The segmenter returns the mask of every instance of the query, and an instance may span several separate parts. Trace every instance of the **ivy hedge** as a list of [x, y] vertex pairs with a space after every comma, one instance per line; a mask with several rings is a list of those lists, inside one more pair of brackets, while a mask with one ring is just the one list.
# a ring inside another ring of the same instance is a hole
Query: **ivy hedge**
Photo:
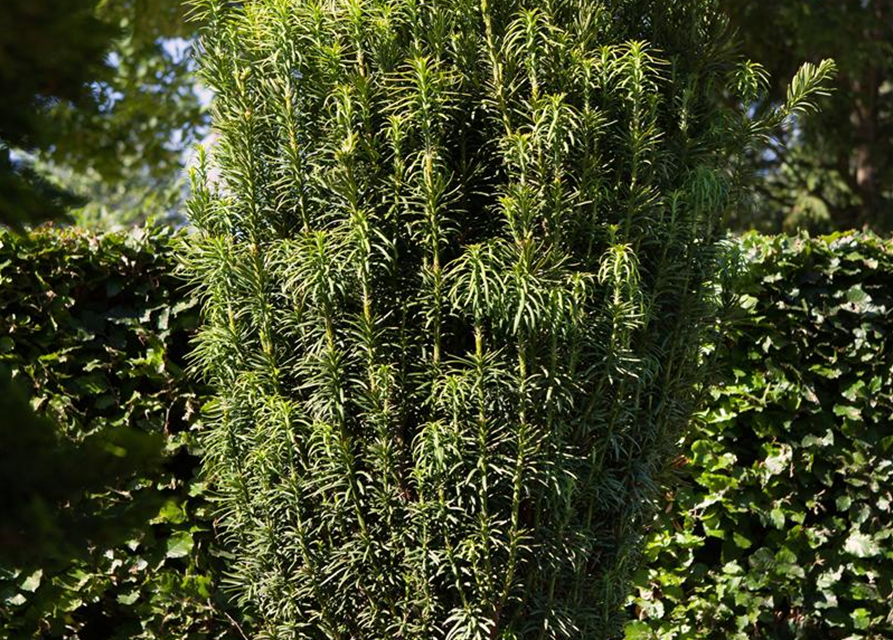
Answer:
[[[756, 638], [893, 638], [893, 451], [893, 245], [870, 235], [846, 234], [820, 239], [747, 236], [740, 241], [745, 263], [736, 310], [723, 327], [724, 341], [714, 347], [717, 375], [710, 403], [693, 432], [679, 482], [646, 548], [649, 563], [641, 572], [626, 637], [639, 639]], [[157, 229], [98, 237], [76, 231], [41, 231], [25, 237], [0, 234], [0, 364], [10, 365], [30, 388], [33, 405], [54, 419], [71, 442], [128, 426], [166, 436], [164, 464], [92, 499], [109, 513], [129, 503], [151, 509], [141, 525], [117, 542], [97, 545], [57, 566], [0, 567], [0, 638], [159, 639], [225, 639], [250, 637], [250, 631], [215, 588], [219, 571], [211, 504], [196, 471], [203, 390], [183, 374], [190, 336], [199, 312], [172, 275], [172, 231]]]
[[69, 511], [92, 510], [109, 521], [124, 509], [142, 514], [142, 522], [117, 540], [106, 540], [66, 559], [0, 567], [0, 638], [159, 639], [240, 638], [225, 612], [211, 578], [216, 559], [210, 551], [212, 521], [202, 482], [196, 478], [196, 432], [202, 391], [183, 374], [190, 333], [199, 319], [196, 304], [182, 296], [182, 284], [172, 276], [172, 233], [159, 228], [133, 234], [115, 234], [98, 237], [83, 232], [44, 230], [25, 236], [0, 234], [0, 361], [30, 390], [32, 405], [55, 421], [65, 441], [74, 447], [92, 437], [112, 434], [128, 427], [164, 436], [165, 450], [162, 465], [128, 478], [126, 483], [69, 503]]
[[822, 239], [746, 236], [741, 244], [747, 267], [740, 285], [737, 312], [728, 322], [716, 355], [722, 377], [711, 390], [711, 401], [691, 439], [682, 485], [670, 497], [664, 524], [651, 536], [635, 602], [639, 621], [628, 625], [626, 637], [638, 639], [870, 639], [893, 638], [893, 346], [893, 244], [870, 235], [844, 234]]

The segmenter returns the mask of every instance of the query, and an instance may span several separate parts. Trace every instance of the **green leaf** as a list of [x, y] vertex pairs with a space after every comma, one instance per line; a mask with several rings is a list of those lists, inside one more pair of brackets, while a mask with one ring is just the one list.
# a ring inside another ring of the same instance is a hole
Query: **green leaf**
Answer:
[[42, 581], [43, 573], [43, 569], [38, 569], [28, 576], [22, 583], [20, 588], [24, 591], [34, 593], [40, 586]]
[[657, 637], [651, 630], [647, 623], [640, 621], [631, 621], [625, 627], [625, 640], [652, 640]]
[[194, 544], [193, 535], [189, 532], [177, 532], [168, 539], [166, 545], [166, 557], [173, 559], [185, 557], [192, 551]]
[[765, 547], [761, 547], [752, 554], [748, 560], [750, 566], [754, 571], [761, 572], [767, 572], [775, 565], [775, 556], [771, 549]]
[[855, 421], [859, 421], [863, 418], [861, 412], [858, 408], [851, 406], [838, 404], [834, 406], [833, 411], [835, 415]]
[[871, 624], [871, 611], [861, 607], [854, 610], [851, 615], [853, 622], [855, 628], [859, 630], [867, 630]]
[[780, 446], [772, 446], [766, 448], [771, 452], [764, 461], [764, 467], [770, 475], [776, 475], [780, 474], [788, 468], [792, 458], [792, 450], [790, 446], [786, 445]]
[[805, 435], [801, 441], [801, 446], [805, 448], [814, 447], [826, 447], [833, 446], [835, 441], [834, 432], [830, 429], [826, 431], [825, 436], [821, 437], [814, 435]]
[[862, 558], [874, 557], [880, 554], [880, 548], [876, 541], [870, 536], [854, 530], [847, 539], [844, 545], [844, 550], [848, 553], [857, 557]]
[[858, 380], [847, 388], [842, 394], [844, 398], [851, 402], [854, 402], [865, 397], [866, 384], [862, 380]]
[[745, 549], [749, 549], [753, 544], [752, 540], [737, 532], [733, 532], [733, 541], [738, 548]]
[[187, 515], [183, 507], [177, 501], [169, 500], [161, 507], [156, 517], [152, 519], [151, 523], [158, 523], [181, 524], [187, 520]]

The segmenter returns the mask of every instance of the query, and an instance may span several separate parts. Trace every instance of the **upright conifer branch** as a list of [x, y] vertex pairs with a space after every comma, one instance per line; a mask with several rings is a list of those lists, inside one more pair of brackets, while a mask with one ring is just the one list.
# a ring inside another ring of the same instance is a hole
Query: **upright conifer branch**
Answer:
[[695, 406], [700, 339], [712, 315], [708, 283], [713, 276], [720, 219], [739, 194], [737, 155], [786, 118], [811, 108], [833, 66], [804, 67], [783, 109], [754, 122], [727, 98], [752, 96], [754, 88], [725, 44], [714, 0], [245, 0], [192, 0], [193, 14], [206, 22], [199, 48], [202, 74], [217, 95], [212, 112], [218, 139], [196, 168], [189, 212], [197, 231], [184, 241], [183, 267], [203, 302], [204, 322], [194, 350], [195, 366], [217, 390], [207, 418], [205, 469], [219, 496], [225, 539], [233, 554], [229, 587], [258, 622], [257, 637], [279, 640], [365, 639], [430, 640], [606, 639], [617, 635], [638, 541], [675, 442]]

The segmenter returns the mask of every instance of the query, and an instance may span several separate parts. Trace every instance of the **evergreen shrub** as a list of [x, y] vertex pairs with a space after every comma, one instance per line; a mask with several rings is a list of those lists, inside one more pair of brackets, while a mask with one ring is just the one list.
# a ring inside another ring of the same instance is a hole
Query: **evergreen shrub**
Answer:
[[683, 484], [672, 494], [665, 518], [647, 540], [647, 565], [640, 574], [635, 602], [640, 621], [627, 626], [628, 639], [710, 638], [791, 640], [801, 638], [880, 640], [893, 637], [893, 359], [893, 244], [871, 235], [849, 233], [819, 239], [746, 236], [741, 245], [748, 264], [739, 286], [739, 304], [716, 348], [719, 379], [711, 391], [708, 406], [690, 439]]
[[226, 539], [233, 553], [227, 580], [241, 606], [258, 617], [261, 638], [412, 639], [608, 638], [621, 632], [621, 612], [659, 478], [694, 407], [700, 345], [712, 314], [711, 289], [721, 217], [738, 199], [741, 152], [789, 116], [807, 111], [834, 65], [804, 66], [781, 109], [748, 117], [742, 107], [766, 88], [761, 68], [734, 57], [723, 18], [712, 0], [480, 0], [249, 0], [194, 0], [193, 12], [204, 24], [199, 52], [203, 77], [217, 95], [212, 109], [217, 141], [195, 170], [189, 218], [199, 231], [184, 240], [183, 267], [202, 301], [204, 320], [194, 351], [195, 366], [215, 389], [206, 444], [206, 475], [217, 492]]

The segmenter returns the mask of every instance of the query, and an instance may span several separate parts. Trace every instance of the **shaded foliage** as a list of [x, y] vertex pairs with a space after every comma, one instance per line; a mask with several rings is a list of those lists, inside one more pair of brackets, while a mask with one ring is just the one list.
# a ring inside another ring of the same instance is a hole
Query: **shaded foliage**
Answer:
[[[76, 444], [60, 436], [52, 421], [34, 414], [20, 385], [4, 380], [2, 390], [0, 432], [0, 481], [5, 488], [0, 501], [0, 563], [49, 566], [77, 555], [90, 544], [102, 542], [119, 542], [127, 529], [141, 523], [147, 514], [123, 510], [106, 518], [91, 500], [91, 494], [104, 491], [113, 486], [122, 486], [138, 472], [152, 472], [160, 454], [161, 436], [150, 437], [143, 432], [122, 428], [112, 433], [90, 436]], [[147, 502], [144, 506], [151, 510], [154, 506]]]
[[35, 150], [51, 143], [46, 134], [46, 109], [60, 101], [83, 105], [92, 98], [86, 82], [104, 69], [104, 55], [113, 32], [94, 16], [95, 0], [6, 0], [3, 9], [3, 20], [0, 26], [0, 89], [4, 98], [0, 103], [0, 224], [19, 226], [62, 216], [73, 201], [61, 190], [53, 187], [30, 169], [28, 163], [10, 155], [13, 149]]
[[712, 389], [709, 407], [690, 441], [685, 484], [672, 494], [664, 527], [649, 538], [647, 554], [650, 564], [640, 577], [636, 603], [642, 622], [629, 626], [627, 638], [834, 639], [876, 639], [893, 637], [893, 461], [893, 245], [874, 236], [845, 234], [820, 239], [748, 236], [741, 243], [749, 264], [739, 285], [738, 315], [726, 327], [727, 339], [717, 345], [719, 368], [724, 380]]
[[868, 225], [882, 232], [893, 228], [893, 93], [890, 89], [893, 76], [893, 3], [889, 0], [837, 0], [830, 2], [811, 0], [727, 0], [722, 3], [731, 16], [744, 53], [763, 65], [775, 80], [765, 100], [777, 104], [786, 97], [786, 85], [781, 81], [794, 72], [800, 61], [833, 57], [841, 69], [834, 83], [834, 92], [820, 113], [800, 121], [776, 137], [770, 153], [753, 154], [752, 165], [761, 175], [754, 188], [759, 197], [754, 210], [739, 217], [738, 224], [771, 231], [809, 229], [822, 232]]
[[[0, 480], [5, 488], [0, 499], [0, 624], [1, 638], [197, 639], [239, 637], [219, 609], [210, 572], [217, 559], [208, 551], [213, 527], [202, 484], [194, 475], [196, 464], [195, 422], [202, 389], [185, 379], [182, 368], [189, 335], [197, 322], [197, 304], [182, 295], [181, 283], [172, 276], [171, 233], [150, 229], [139, 234], [96, 236], [76, 231], [43, 231], [26, 236], [0, 234], [0, 361], [31, 396], [30, 402], [3, 392], [0, 420]], [[147, 470], [131, 442], [138, 432], [137, 445], [147, 439], [164, 439], [164, 459]], [[36, 407], [42, 418], [22, 418], [20, 409]]]
[[74, 209], [80, 222], [105, 226], [134, 223], [152, 217], [173, 216], [184, 195], [182, 168], [185, 152], [205, 131], [205, 116], [188, 51], [192, 28], [186, 25], [180, 0], [6, 0], [0, 34], [0, 89], [5, 97], [0, 108], [0, 223], [19, 227], [61, 217]]
[[0, 85], [5, 95], [0, 107], [0, 138], [13, 146], [30, 147], [42, 138], [45, 123], [41, 112], [58, 100], [78, 101], [91, 98], [87, 78], [100, 74], [105, 66], [104, 56], [114, 31], [94, 16], [95, 0], [8, 0], [4, 5], [4, 18], [0, 31]]
[[710, 289], [720, 217], [737, 200], [740, 153], [790, 116], [809, 111], [834, 65], [807, 66], [797, 74], [785, 106], [753, 120], [721, 100], [730, 91], [744, 103], [764, 86], [762, 75], [730, 54], [725, 24], [713, 1], [352, 2], [199, 0], [192, 7], [206, 25], [201, 42], [202, 76], [217, 95], [212, 118], [220, 139], [196, 171], [189, 216], [200, 232], [185, 239], [184, 267], [203, 303], [205, 320], [194, 350], [195, 363], [216, 389], [206, 442], [207, 473], [217, 491], [233, 556], [229, 581], [239, 603], [259, 615], [262, 638], [607, 638], [621, 630], [621, 610], [659, 476], [693, 407], [701, 333], [711, 318]]

